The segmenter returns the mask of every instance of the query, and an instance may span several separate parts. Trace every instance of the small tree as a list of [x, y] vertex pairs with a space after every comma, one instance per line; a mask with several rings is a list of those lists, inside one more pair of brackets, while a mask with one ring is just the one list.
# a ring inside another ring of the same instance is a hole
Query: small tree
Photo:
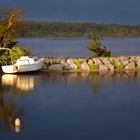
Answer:
[[31, 51], [31, 49], [30, 47], [23, 49], [18, 45], [16, 40], [18, 36], [18, 32], [21, 30], [22, 26], [21, 26], [23, 22], [23, 11], [21, 10], [7, 10], [1, 13], [0, 14], [0, 65], [14, 64], [16, 61], [16, 60], [20, 58], [20, 56], [28, 55]]
[[100, 36], [91, 34], [90, 37], [90, 39], [93, 41], [89, 42], [89, 43], [87, 47], [89, 51], [93, 52], [93, 54], [94, 52], [93, 57], [111, 57], [111, 51], [104, 46], [103, 47], [102, 42]]
[[22, 11], [20, 10], [6, 10], [0, 14], [0, 48], [4, 48], [8, 46], [7, 45], [11, 43], [16, 41], [18, 31], [20, 30], [23, 17], [22, 15]]

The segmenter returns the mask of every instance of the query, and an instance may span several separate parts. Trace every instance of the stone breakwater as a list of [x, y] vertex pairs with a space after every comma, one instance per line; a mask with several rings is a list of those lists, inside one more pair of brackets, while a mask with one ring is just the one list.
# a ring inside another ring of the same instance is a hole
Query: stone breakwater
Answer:
[[105, 71], [112, 71], [110, 72], [121, 70], [140, 70], [140, 56], [120, 56], [116, 57], [106, 57], [88, 58], [64, 58], [60, 57], [56, 58], [50, 57], [46, 57], [44, 60], [44, 65], [43, 70], [56, 71]]

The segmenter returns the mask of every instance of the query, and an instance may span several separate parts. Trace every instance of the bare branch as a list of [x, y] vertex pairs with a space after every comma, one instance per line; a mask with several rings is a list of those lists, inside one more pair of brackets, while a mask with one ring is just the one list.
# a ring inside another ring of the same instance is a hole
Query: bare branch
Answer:
[[8, 10], [4, 13], [6, 14], [0, 15], [1, 22], [0, 23], [0, 47], [6, 47], [10, 42], [14, 42], [16, 40], [18, 33], [18, 32], [21, 28], [21, 22], [22, 24], [23, 15], [22, 17], [23, 13], [22, 10]]
[[0, 50], [5, 50], [10, 51], [11, 54], [11, 49], [7, 48], [0, 48]]

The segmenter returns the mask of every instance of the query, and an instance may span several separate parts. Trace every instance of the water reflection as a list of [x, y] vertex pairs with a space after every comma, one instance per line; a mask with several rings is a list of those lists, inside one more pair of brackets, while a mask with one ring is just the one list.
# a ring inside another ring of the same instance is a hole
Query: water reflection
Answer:
[[15, 90], [13, 91], [25, 92], [23, 93], [27, 92], [25, 93], [32, 91], [34, 89], [35, 85], [34, 76], [30, 75], [17, 75], [9, 74], [6, 74], [2, 75], [2, 86], [6, 87], [10, 87], [11, 89], [11, 87]]
[[[134, 89], [138, 87], [140, 83], [140, 72], [136, 71], [121, 71], [113, 73], [96, 72], [92, 73], [86, 72], [49, 72], [32, 74], [14, 75], [5, 74], [0, 76], [0, 131], [14, 131], [18, 132], [23, 130], [23, 126], [20, 131], [19, 127], [15, 128], [14, 122], [17, 117], [23, 121], [24, 116], [26, 115], [26, 120], [22, 124], [26, 125], [26, 130], [31, 131], [35, 128], [36, 122], [40, 129], [41, 129], [44, 122], [47, 122], [48, 124], [43, 126], [44, 131], [46, 127], [48, 132], [53, 126], [49, 126], [49, 122], [55, 127], [55, 125], [61, 121], [57, 119], [63, 118], [64, 114], [66, 115], [70, 111], [69, 115], [74, 114], [75, 117], [75, 112], [81, 112], [81, 113], [78, 118], [87, 113], [82, 112], [88, 110], [88, 108], [91, 108], [91, 112], [87, 112], [95, 115], [91, 116], [94, 117], [98, 120], [98, 116], [96, 117], [96, 113], [98, 114], [98, 110], [103, 105], [100, 103], [109, 103], [105, 109], [108, 109], [108, 105], [110, 108], [112, 104], [111, 100], [115, 98], [114, 102], [116, 101], [115, 108], [117, 105], [117, 101], [120, 101], [120, 96], [115, 96], [114, 92], [117, 90], [120, 90], [120, 93], [127, 92], [127, 88], [130, 84]], [[32, 94], [30, 101], [27, 97]], [[100, 110], [100, 112], [104, 112], [104, 104], [103, 106], [103, 110]], [[107, 98], [102, 98], [103, 93]], [[42, 132], [37, 130], [37, 133], [41, 134]], [[54, 119], [59, 121], [55, 124]], [[91, 119], [89, 125], [89, 127], [93, 120]], [[57, 118], [58, 117], [61, 113], [63, 115]], [[114, 112], [114, 108], [110, 111]], [[121, 87], [127, 87], [125, 88], [121, 89]], [[53, 119], [51, 115], [55, 116]], [[85, 121], [83, 119], [80, 123]], [[38, 121], [38, 118], [42, 118]], [[65, 121], [65, 119], [60, 120], [63, 121]], [[30, 123], [27, 126], [27, 122]], [[43, 122], [42, 117], [45, 121]], [[85, 105], [87, 108], [85, 110]], [[106, 119], [109, 117], [107, 115]], [[76, 123], [79, 119], [75, 121]], [[35, 121], [32, 118], [34, 117]], [[111, 94], [107, 93], [111, 92]], [[90, 102], [90, 104], [87, 103]], [[97, 122], [100, 123], [100, 121]]]
[[31, 94], [34, 90], [35, 88], [39, 89], [37, 88], [45, 87], [46, 90], [47, 88], [47, 86], [54, 86], [54, 88], [57, 84], [58, 86], [75, 85], [79, 85], [83, 84], [92, 89], [94, 95], [99, 94], [97, 93], [101, 91], [100, 90], [105, 83], [108, 78], [111, 83], [117, 83], [125, 85], [126, 84], [133, 78], [136, 80], [135, 77], [140, 77], [140, 72], [138, 71], [121, 71], [119, 72], [113, 72], [115, 73], [109, 72], [105, 72], [107, 73], [101, 72], [57, 72], [39, 73], [32, 75], [34, 74], [29, 74], [17, 75], [7, 74], [1, 75], [0, 80], [0, 85], [1, 91], [5, 92], [9, 92], [15, 95], [28, 94], [26, 93]]
[[16, 100], [11, 99], [11, 96], [9, 99], [6, 93], [0, 92], [0, 131], [15, 131], [15, 123], [14, 123], [16, 118], [18, 117], [21, 118], [23, 117], [23, 107], [19, 107], [16, 102]]
[[62, 86], [72, 86], [72, 87], [76, 85], [76, 86], [80, 86], [85, 85], [90, 89], [92, 90], [92, 94], [94, 95], [98, 95], [104, 86], [105, 85], [106, 85], [108, 81], [110, 84], [117, 84], [121, 85], [122, 84], [123, 86], [127, 86], [131, 81], [136, 82], [137, 82], [138, 78], [135, 77], [140, 77], [140, 71], [121, 71], [119, 72], [83, 72], [74, 72], [68, 73], [64, 72], [60, 73], [61, 72], [55, 73], [51, 73], [43, 74], [42, 79], [41, 77], [42, 83], [41, 81], [39, 82], [43, 84], [41, 85], [48, 85], [48, 86], [52, 85], [57, 86], [55, 85]]
[[0, 130], [3, 131], [12, 131], [19, 132], [21, 131], [21, 127], [16, 127], [15, 124], [15, 120], [17, 117], [21, 119], [23, 118], [24, 110], [25, 109], [17, 104], [18, 100], [21, 96], [22, 95], [29, 93], [35, 88], [35, 81], [34, 81], [35, 76], [31, 75], [19, 75], [5, 74], [1, 76], [0, 77]]

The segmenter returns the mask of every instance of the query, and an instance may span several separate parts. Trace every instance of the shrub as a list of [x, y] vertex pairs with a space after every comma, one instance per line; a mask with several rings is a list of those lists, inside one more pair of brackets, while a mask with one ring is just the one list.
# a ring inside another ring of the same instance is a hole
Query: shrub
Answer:
[[90, 37], [90, 39], [93, 41], [89, 42], [89, 43], [87, 47], [89, 50], [90, 51], [94, 53], [93, 56], [94, 57], [111, 57], [111, 51], [104, 46], [102, 46], [102, 42], [100, 36], [91, 34]]
[[78, 59], [73, 62], [77, 65], [78, 69], [82, 68], [81, 67], [81, 64], [80, 59], [79, 61]]
[[31, 52], [31, 47], [24, 48], [24, 49], [18, 46], [16, 46], [11, 49], [12, 50], [11, 53], [11, 60], [12, 64], [16, 63], [17, 59], [18, 59], [22, 56], [25, 56], [30, 54]]
[[94, 71], [96, 67], [94, 63], [89, 63], [90, 70], [93, 71]]
[[10, 50], [11, 49], [7, 50], [4, 50], [0, 52], [0, 65], [8, 65], [16, 63], [17, 59], [18, 59], [22, 56], [25, 56], [30, 54], [31, 52], [31, 47], [27, 47], [23, 49], [19, 46], [15, 46]]
[[113, 65], [115, 69], [122, 69], [124, 66], [119, 62], [113, 62], [112, 65]]

